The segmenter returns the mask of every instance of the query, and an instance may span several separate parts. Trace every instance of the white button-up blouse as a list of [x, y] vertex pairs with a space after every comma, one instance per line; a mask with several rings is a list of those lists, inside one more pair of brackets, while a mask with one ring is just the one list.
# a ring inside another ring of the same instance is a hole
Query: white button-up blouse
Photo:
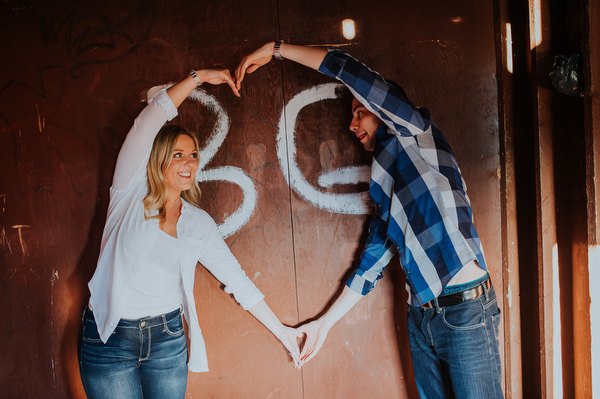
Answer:
[[[154, 138], [164, 123], [177, 115], [177, 109], [164, 89], [152, 98], [136, 119], [119, 153], [110, 194], [110, 201], [96, 270], [88, 285], [91, 295], [89, 303], [94, 315], [102, 341], [106, 343], [119, 321], [136, 275], [143, 272], [143, 266], [159, 231], [159, 219], [145, 219], [143, 199], [147, 193], [147, 164]], [[209, 371], [205, 346], [198, 320], [193, 292], [196, 265], [198, 261], [224, 284], [226, 292], [234, 295], [235, 300], [245, 309], [249, 309], [265, 297], [246, 275], [222, 238], [215, 222], [206, 212], [183, 201], [183, 208], [177, 225], [178, 245], [181, 269], [181, 288], [185, 318], [189, 327], [190, 343], [188, 369], [194, 372]]]

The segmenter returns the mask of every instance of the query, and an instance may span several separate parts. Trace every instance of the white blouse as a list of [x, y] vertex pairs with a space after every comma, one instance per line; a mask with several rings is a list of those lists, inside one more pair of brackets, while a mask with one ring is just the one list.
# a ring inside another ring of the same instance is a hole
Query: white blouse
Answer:
[[[106, 342], [119, 322], [133, 284], [145, 261], [160, 231], [158, 218], [145, 219], [143, 201], [147, 191], [146, 167], [154, 138], [164, 123], [177, 115], [177, 110], [164, 88], [154, 96], [136, 119], [119, 153], [110, 194], [110, 199], [106, 223], [104, 228], [99, 259], [95, 273], [88, 285], [91, 295], [89, 303], [94, 315], [101, 339]], [[205, 346], [197, 316], [193, 292], [196, 263], [200, 262], [224, 285], [226, 293], [233, 294], [238, 303], [247, 311], [265, 297], [246, 275], [222, 238], [214, 221], [206, 212], [183, 201], [183, 205], [177, 227], [179, 260], [181, 265], [181, 274], [184, 315], [189, 326], [190, 344], [189, 370], [195, 372], [209, 371]]]
[[156, 316], [167, 313], [180, 308], [182, 304], [181, 273], [181, 267], [178, 248], [178, 240], [165, 232], [160, 231], [142, 268], [133, 284], [127, 301], [120, 318], [134, 320], [150, 316]]

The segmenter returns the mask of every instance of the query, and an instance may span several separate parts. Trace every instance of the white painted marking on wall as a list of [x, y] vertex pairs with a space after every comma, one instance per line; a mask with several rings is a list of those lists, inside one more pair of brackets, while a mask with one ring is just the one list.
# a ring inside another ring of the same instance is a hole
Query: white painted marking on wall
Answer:
[[25, 241], [23, 240], [22, 231], [23, 228], [28, 228], [32, 226], [26, 225], [16, 225], [11, 227], [17, 229], [20, 244], [22, 252], [22, 264], [25, 264], [25, 259], [28, 255]]
[[[336, 89], [342, 85], [336, 83], [328, 83], [307, 89], [299, 93], [290, 100], [289, 104], [285, 106], [280, 118], [277, 142], [277, 154], [285, 177], [290, 187], [305, 199], [316, 206], [333, 212], [345, 214], [365, 214], [370, 213], [369, 191], [346, 194], [339, 194], [323, 192], [310, 185], [301, 172], [296, 161], [296, 148], [294, 140], [296, 121], [300, 111], [307, 105], [320, 101], [337, 98]], [[323, 184], [337, 184], [331, 182], [358, 181], [363, 181], [363, 175], [351, 176], [360, 170], [358, 166], [347, 170], [343, 169], [327, 173], [323, 179]]]
[[[307, 89], [296, 95], [282, 111], [280, 119], [277, 140], [277, 155], [287, 183], [301, 196], [315, 206], [332, 212], [346, 214], [369, 214], [371, 209], [368, 191], [345, 194], [326, 193], [320, 189], [340, 184], [355, 184], [363, 182], [369, 183], [370, 177], [370, 166], [351, 166], [323, 173], [318, 179], [319, 188], [313, 187], [305, 179], [295, 159], [296, 151], [294, 136], [297, 117], [302, 108], [314, 102], [337, 98], [336, 89], [343, 86], [334, 82]], [[226, 218], [219, 226], [220, 231], [224, 238], [236, 232], [249, 221], [255, 210], [258, 195], [254, 183], [249, 175], [240, 168], [229, 166], [210, 169], [205, 169], [225, 140], [230, 126], [228, 115], [216, 98], [202, 90], [196, 90], [187, 97], [191, 100], [197, 101], [204, 105], [217, 116], [217, 122], [204, 148], [200, 149], [199, 166], [196, 177], [198, 182], [211, 181], [224, 181], [238, 185], [242, 190], [244, 195], [242, 203], [235, 212]], [[145, 94], [147, 101], [161, 89], [171, 87], [173, 83], [151, 87]], [[287, 119], [289, 125], [284, 125]]]
[[207, 143], [205, 148], [201, 149], [199, 156], [199, 170], [203, 169], [212, 159], [224, 141], [229, 131], [229, 117], [223, 108], [216, 99], [215, 97], [202, 90], [194, 90], [188, 97], [188, 99], [199, 102], [204, 105], [217, 116], [217, 121], [214, 129]]
[[258, 195], [253, 182], [250, 177], [246, 175], [242, 169], [231, 166], [225, 166], [223, 167], [197, 172], [197, 179], [199, 182], [208, 181], [224, 181], [236, 184], [242, 189], [244, 195], [241, 206], [232, 214], [228, 217], [218, 226], [221, 233], [224, 238], [228, 237], [236, 232], [249, 221], [254, 212]]
[[359, 166], [353, 166], [341, 168], [333, 171], [323, 173], [318, 179], [318, 182], [321, 187], [331, 187], [338, 184], [357, 184], [362, 182], [366, 183], [370, 182], [371, 169], [370, 166], [361, 165]]
[[5, 229], [6, 228], [2, 227], [2, 232], [0, 235], [0, 245], [5, 246], [7, 247], [10, 255], [12, 255], [12, 249], [10, 245], [10, 242], [7, 236], [6, 235]]
[[[205, 147], [199, 150], [199, 166], [195, 177], [199, 183], [206, 181], [224, 181], [238, 185], [243, 191], [243, 202], [234, 213], [229, 216], [218, 226], [221, 234], [225, 238], [235, 233], [249, 221], [254, 212], [257, 200], [257, 193], [253, 181], [242, 169], [231, 166], [220, 167], [206, 170], [206, 166], [212, 159], [224, 141], [229, 131], [229, 117], [216, 98], [203, 90], [195, 90], [189, 95], [188, 99], [199, 102], [204, 105], [217, 116], [217, 121]], [[149, 98], [164, 87], [169, 87], [173, 84], [169, 84], [151, 88], [146, 95]]]

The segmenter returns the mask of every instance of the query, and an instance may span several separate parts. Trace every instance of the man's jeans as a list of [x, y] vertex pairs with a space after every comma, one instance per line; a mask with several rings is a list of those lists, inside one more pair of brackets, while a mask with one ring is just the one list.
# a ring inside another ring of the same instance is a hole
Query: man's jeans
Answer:
[[426, 309], [416, 306], [408, 306], [407, 323], [413, 366], [418, 390], [421, 399], [456, 398], [463, 399], [486, 399], [503, 398], [501, 379], [501, 364], [498, 347], [498, 330], [501, 316], [493, 286], [487, 293], [476, 299], [457, 305], [435, 309]]
[[164, 315], [133, 320], [121, 320], [105, 345], [100, 339], [92, 312], [86, 308], [83, 318], [83, 330], [79, 356], [81, 377], [87, 398], [125, 398], [164, 399], [177, 398], [181, 399], [185, 397], [188, 370], [187, 365], [187, 341], [184, 333], [181, 313], [179, 309]]

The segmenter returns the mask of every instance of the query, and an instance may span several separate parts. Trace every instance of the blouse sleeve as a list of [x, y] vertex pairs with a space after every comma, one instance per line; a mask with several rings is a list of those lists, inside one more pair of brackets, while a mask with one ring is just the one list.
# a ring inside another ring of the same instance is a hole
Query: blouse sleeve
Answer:
[[246, 310], [251, 308], [265, 297], [258, 289], [246, 274], [232, 253], [220, 234], [216, 224], [210, 217], [207, 217], [207, 223], [210, 230], [205, 248], [207, 248], [200, 257], [199, 262], [215, 276], [219, 281], [225, 285], [225, 292], [232, 294], [237, 302]]
[[135, 120], [133, 125], [128, 134], [119, 153], [114, 173], [112, 190], [124, 190], [128, 188], [132, 182], [145, 178], [147, 164], [150, 154], [153, 142], [158, 132], [166, 122], [172, 120], [177, 114], [177, 109], [166, 92], [166, 89], [163, 89], [153, 96], [153, 97]]

